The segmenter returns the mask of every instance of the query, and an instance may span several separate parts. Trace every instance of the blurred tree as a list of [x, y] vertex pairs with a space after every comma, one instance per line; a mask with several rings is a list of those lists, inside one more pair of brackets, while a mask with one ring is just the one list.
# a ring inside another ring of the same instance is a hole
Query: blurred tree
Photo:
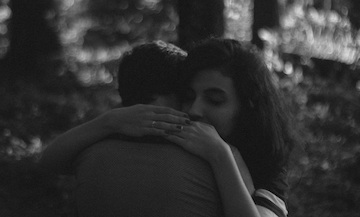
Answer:
[[108, 109], [107, 99], [109, 94], [100, 90], [96, 92], [91, 89], [83, 87], [74, 75], [65, 65], [63, 49], [53, 21], [57, 19], [57, 8], [59, 1], [51, 0], [10, 0], [9, 4], [11, 12], [8, 27], [8, 36], [10, 43], [8, 51], [0, 61], [0, 176], [0, 216], [68, 216], [72, 211], [67, 204], [70, 193], [66, 188], [69, 183], [66, 178], [59, 178], [41, 171], [36, 165], [36, 160], [46, 143], [56, 135], [85, 120], [90, 116], [96, 114], [103, 108]]
[[353, 28], [357, 30], [360, 28], [360, 1], [356, 0], [314, 0], [313, 5], [317, 10], [323, 10], [328, 11], [332, 10], [337, 12], [343, 16], [346, 17], [348, 16]]
[[[64, 102], [64, 98], [81, 92], [82, 87], [73, 75], [66, 71], [62, 57], [62, 48], [57, 34], [49, 22], [48, 16], [55, 14], [56, 8], [55, 2], [47, 0], [38, 0], [34, 1], [26, 0], [12, 0], [10, 3], [12, 14], [9, 25], [9, 33], [10, 47], [4, 58], [0, 60], [1, 76], [0, 100], [3, 102], [0, 107], [0, 149], [6, 149], [13, 145], [25, 148], [29, 145], [34, 138], [46, 139], [50, 138], [54, 131], [66, 129], [73, 124], [74, 116], [78, 109], [74, 103]], [[8, 153], [2, 151], [1, 153], [6, 155]]]
[[254, 0], [253, 15], [253, 19], [252, 32], [253, 34], [252, 39], [252, 43], [256, 45], [262, 50], [264, 46], [263, 41], [259, 36], [259, 30], [264, 29], [277, 29], [279, 26], [279, 9], [278, 0]]
[[48, 73], [56, 73], [57, 66], [54, 60], [59, 58], [61, 47], [57, 34], [51, 29], [45, 18], [54, 9], [55, 5], [53, 1], [41, 0], [34, 1], [26, 0], [10, 0], [10, 6], [12, 13], [10, 21], [8, 25], [9, 33], [10, 47], [7, 55], [0, 61], [1, 73], [0, 71], [1, 80], [3, 85], [10, 82], [12, 83], [19, 80], [26, 82], [33, 82], [40, 83], [48, 78]]
[[84, 40], [84, 45], [92, 47], [101, 46], [107, 47], [125, 43], [130, 44], [159, 39], [162, 39], [168, 41], [175, 41], [174, 35], [174, 31], [176, 27], [175, 19], [176, 19], [173, 8], [173, 1], [169, 0], [165, 1], [123, 0], [93, 0], [88, 3], [87, 15], [92, 21], [92, 26], [86, 33]]
[[177, 6], [179, 18], [178, 33], [179, 40], [178, 41], [179, 46], [184, 49], [188, 49], [194, 43], [212, 36], [216, 37], [223, 36], [224, 32], [224, 0], [177, 0]]
[[177, 42], [176, 26], [178, 22], [178, 18], [174, 6], [174, 0], [135, 0], [131, 1], [127, 0], [95, 0], [91, 1], [79, 0], [70, 4], [69, 8], [74, 8], [75, 12], [69, 13], [68, 9], [63, 10], [61, 32], [64, 37], [64, 41], [66, 56], [69, 64], [86, 86], [104, 84], [114, 87], [118, 61], [124, 51], [125, 51], [135, 44], [159, 39], [170, 42]]
[[349, 18], [353, 26], [358, 30], [360, 29], [360, 1], [356, 0], [350, 0], [349, 14]]
[[[358, 168], [360, 156], [359, 146], [360, 136], [360, 96], [355, 84], [360, 78], [358, 69], [345, 64], [327, 60], [311, 59], [308, 64], [302, 66], [304, 71], [303, 80], [289, 91], [294, 95], [293, 99], [298, 99], [300, 111], [296, 114], [303, 127], [302, 132], [306, 131], [304, 138], [306, 142], [305, 148], [306, 154], [301, 156], [296, 164], [292, 169], [297, 169], [301, 168], [298, 177], [300, 181], [293, 185], [290, 196], [289, 205], [292, 216], [317, 216], [348, 217], [357, 216], [360, 210], [358, 205], [360, 201], [359, 192], [360, 185]], [[287, 79], [282, 79], [285, 84]]]
[[[290, 171], [291, 188], [289, 200], [289, 216], [319, 216], [346, 217], [358, 216], [360, 197], [359, 191], [360, 187], [358, 167], [360, 160], [360, 114], [360, 96], [359, 92], [360, 82], [360, 71], [358, 63], [358, 54], [359, 43], [356, 39], [358, 36], [356, 24], [352, 20], [353, 30], [349, 24], [347, 15], [349, 11], [349, 18], [356, 9], [351, 7], [349, 1], [327, 0], [312, 0], [308, 1], [288, 0], [286, 14], [282, 16], [280, 31], [270, 29], [261, 39], [269, 38], [265, 43], [265, 56], [271, 56], [279, 58], [273, 66], [279, 76], [278, 84], [286, 94], [288, 103], [292, 105], [300, 128], [298, 130], [305, 142], [304, 151], [297, 152]], [[291, 52], [297, 49], [286, 49], [288, 45], [293, 48], [298, 46], [300, 52]]]

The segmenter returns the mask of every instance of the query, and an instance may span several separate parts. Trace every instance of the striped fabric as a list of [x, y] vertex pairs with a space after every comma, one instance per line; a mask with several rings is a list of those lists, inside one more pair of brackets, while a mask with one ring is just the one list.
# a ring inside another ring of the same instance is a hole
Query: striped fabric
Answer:
[[270, 191], [263, 189], [259, 189], [255, 191], [253, 198], [255, 203], [258, 207], [259, 211], [261, 212], [261, 216], [266, 217], [286, 217], [288, 213], [285, 202]]

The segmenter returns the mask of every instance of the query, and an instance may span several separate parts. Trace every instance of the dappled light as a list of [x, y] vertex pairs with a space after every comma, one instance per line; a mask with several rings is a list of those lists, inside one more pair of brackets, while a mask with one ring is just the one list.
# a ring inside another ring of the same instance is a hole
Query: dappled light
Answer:
[[6, 26], [8, 20], [11, 16], [11, 10], [8, 6], [6, 1], [0, 1], [0, 58], [4, 57], [6, 54], [8, 50], [10, 43], [7, 36], [8, 35], [8, 31], [7, 24]]
[[333, 60], [346, 63], [347, 64], [356, 64], [360, 58], [358, 48], [360, 44], [360, 34], [354, 31], [351, 26], [349, 19], [344, 16], [340, 16], [336, 11], [329, 11], [317, 10], [314, 8], [309, 8], [305, 9], [301, 4], [295, 4], [289, 8], [281, 19], [281, 24], [282, 30], [280, 34], [281, 39], [280, 43], [282, 44], [284, 52], [291, 53], [295, 53], [301, 55]]
[[[162, 39], [168, 41], [174, 41], [176, 37], [177, 16], [172, 5], [163, 3], [158, 0], [140, 0], [133, 4], [126, 1], [120, 1], [108, 0], [109, 7], [103, 7], [105, 3], [101, 2], [94, 2], [90, 5], [88, 1], [82, 0], [69, 0], [63, 2], [60, 11], [61, 16], [58, 29], [61, 41], [65, 49], [65, 56], [69, 65], [76, 66], [74, 71], [85, 85], [110, 84], [114, 79], [109, 77], [116, 75], [116, 67], [108, 65], [121, 57], [122, 53], [129, 49], [133, 44], [151, 40]], [[86, 11], [92, 11], [96, 15], [90, 16]], [[102, 8], [95, 8], [97, 3], [103, 5]], [[117, 11], [113, 11], [115, 7]]]
[[225, 36], [230, 38], [234, 38], [243, 41], [250, 41], [252, 37], [252, 32], [251, 27], [253, 20], [252, 12], [253, 14], [253, 8], [252, 1], [244, 0], [225, 0], [225, 4], [226, 8], [224, 12], [226, 19], [226, 29]]

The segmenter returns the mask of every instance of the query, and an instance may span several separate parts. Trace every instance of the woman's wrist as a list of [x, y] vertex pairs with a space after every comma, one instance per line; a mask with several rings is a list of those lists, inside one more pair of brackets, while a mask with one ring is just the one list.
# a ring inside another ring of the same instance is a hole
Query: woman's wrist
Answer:
[[96, 119], [96, 123], [95, 123], [98, 127], [98, 129], [105, 135], [109, 135], [118, 132], [118, 128], [117, 130], [114, 123], [114, 118], [112, 112], [112, 110], [109, 111], [103, 114]]
[[218, 147], [216, 151], [214, 151], [212, 155], [211, 154], [208, 160], [211, 166], [213, 167], [218, 165], [223, 162], [225, 161], [223, 160], [233, 156], [232, 153], [230, 146], [224, 141], [221, 141], [221, 144], [216, 147]]

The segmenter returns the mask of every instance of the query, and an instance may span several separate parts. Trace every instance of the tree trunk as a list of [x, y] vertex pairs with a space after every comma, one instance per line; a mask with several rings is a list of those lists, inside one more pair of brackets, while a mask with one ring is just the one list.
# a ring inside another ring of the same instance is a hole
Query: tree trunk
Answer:
[[349, 10], [349, 16], [350, 22], [351, 22], [353, 27], [357, 30], [359, 30], [360, 28], [360, 1], [358, 0], [351, 0], [351, 8]]
[[0, 62], [0, 66], [2, 69], [0, 74], [5, 81], [8, 79], [17, 80], [23, 80], [27, 82], [39, 81], [44, 78], [47, 74], [53, 72], [45, 70], [51, 67], [52, 62], [51, 57], [61, 53], [61, 45], [56, 32], [50, 27], [45, 17], [47, 12], [56, 7], [55, 6], [54, 2], [49, 0], [45, 1], [35, 0], [13, 0], [9, 2], [12, 12], [9, 25], [8, 24], [10, 45], [8, 53], [5, 56]]
[[252, 43], [259, 47], [261, 49], [264, 47], [263, 42], [259, 37], [258, 32], [260, 29], [267, 28], [275, 28], [279, 26], [279, 15], [278, 0], [254, 0], [254, 19], [252, 29], [253, 35], [252, 39]]
[[177, 8], [179, 16], [178, 37], [179, 35], [178, 45], [182, 48], [186, 50], [191, 47], [194, 43], [213, 36], [215, 37], [219, 37], [223, 36], [224, 32], [224, 0], [178, 0], [177, 4]]

